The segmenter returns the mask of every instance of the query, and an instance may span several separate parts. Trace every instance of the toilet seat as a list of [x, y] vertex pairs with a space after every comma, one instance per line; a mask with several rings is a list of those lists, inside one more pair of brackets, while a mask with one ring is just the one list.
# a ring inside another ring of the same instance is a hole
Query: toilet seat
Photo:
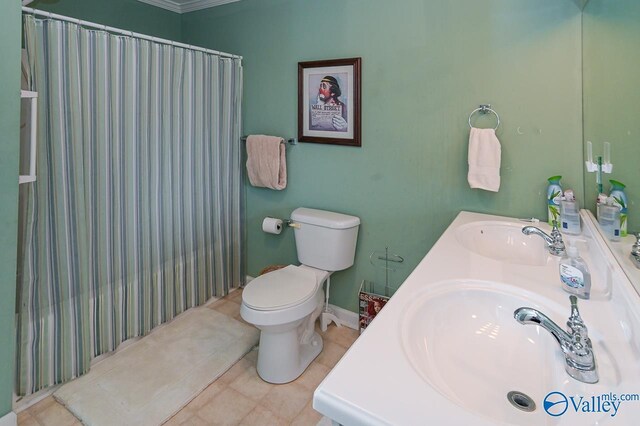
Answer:
[[317, 275], [311, 270], [292, 265], [285, 267], [285, 268], [268, 273], [257, 278], [251, 281], [245, 288], [242, 295], [243, 303], [249, 308], [260, 311], [271, 311], [284, 309], [301, 304], [308, 300], [316, 294], [318, 288], [319, 282]]

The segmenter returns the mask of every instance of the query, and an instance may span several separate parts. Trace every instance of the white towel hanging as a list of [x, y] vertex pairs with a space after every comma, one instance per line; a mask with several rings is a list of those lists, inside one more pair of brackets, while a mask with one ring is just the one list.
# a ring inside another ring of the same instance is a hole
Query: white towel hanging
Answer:
[[501, 146], [494, 129], [480, 129], [472, 127], [470, 131], [468, 153], [468, 162], [469, 166], [468, 175], [468, 180], [470, 187], [495, 192], [499, 192], [500, 184]]

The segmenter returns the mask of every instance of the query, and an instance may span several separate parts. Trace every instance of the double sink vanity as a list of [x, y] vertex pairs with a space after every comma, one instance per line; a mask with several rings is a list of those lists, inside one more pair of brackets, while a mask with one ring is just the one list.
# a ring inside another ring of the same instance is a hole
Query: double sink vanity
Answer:
[[[559, 257], [551, 255], [544, 239], [537, 235], [525, 235], [521, 229], [532, 224], [517, 219], [466, 212], [461, 212], [380, 313], [315, 391], [313, 407], [338, 425], [487, 425], [504, 424], [533, 425], [636, 424], [640, 416], [640, 400], [620, 401], [640, 393], [640, 297], [612, 252], [623, 248], [607, 243], [599, 233], [592, 215], [585, 210], [581, 212], [583, 231], [579, 236], [563, 236], [565, 245], [575, 245], [590, 268], [592, 285], [590, 300], [577, 300], [572, 309], [569, 295], [562, 289], [558, 268]], [[581, 369], [589, 356], [587, 349], [592, 351], [596, 365], [590, 373], [571, 371], [577, 361]], [[540, 223], [535, 225], [550, 235], [550, 226]]]

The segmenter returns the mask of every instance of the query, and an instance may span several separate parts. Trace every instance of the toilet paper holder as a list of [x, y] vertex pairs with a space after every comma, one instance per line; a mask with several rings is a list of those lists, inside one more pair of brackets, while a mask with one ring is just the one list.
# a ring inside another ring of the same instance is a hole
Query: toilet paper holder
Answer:
[[298, 229], [300, 228], [300, 224], [295, 222], [290, 219], [281, 219], [274, 217], [267, 216], [263, 219], [262, 228], [263, 232], [279, 235], [285, 228], [290, 227]]
[[296, 229], [300, 229], [300, 224], [293, 221], [294, 220], [288, 219], [284, 219], [283, 222], [287, 227], [295, 228]]

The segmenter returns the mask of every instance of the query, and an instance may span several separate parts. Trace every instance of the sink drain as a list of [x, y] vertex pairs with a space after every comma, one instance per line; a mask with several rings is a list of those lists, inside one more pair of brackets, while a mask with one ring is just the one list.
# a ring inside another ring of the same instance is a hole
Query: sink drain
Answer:
[[510, 403], [516, 408], [523, 411], [527, 412], [531, 412], [536, 409], [536, 405], [532, 398], [525, 394], [521, 392], [516, 391], [512, 391], [507, 394], [507, 398]]

